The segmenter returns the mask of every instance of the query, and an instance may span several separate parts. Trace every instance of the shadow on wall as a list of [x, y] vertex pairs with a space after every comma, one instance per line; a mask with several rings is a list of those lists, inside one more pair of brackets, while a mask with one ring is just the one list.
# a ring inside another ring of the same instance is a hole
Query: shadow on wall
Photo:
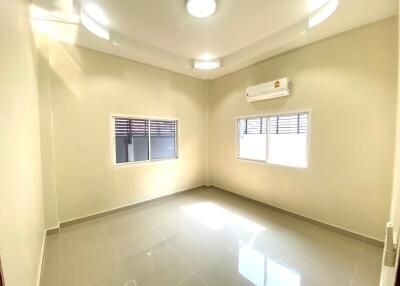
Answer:
[[4, 286], [5, 285], [4, 280], [2, 267], [1, 262], [1, 257], [0, 259], [0, 286]]

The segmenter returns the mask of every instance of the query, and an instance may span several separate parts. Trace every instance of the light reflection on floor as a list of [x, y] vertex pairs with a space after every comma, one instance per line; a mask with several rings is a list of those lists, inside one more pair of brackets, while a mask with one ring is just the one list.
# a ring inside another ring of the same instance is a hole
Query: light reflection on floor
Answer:
[[162, 286], [259, 286], [375, 286], [379, 284], [380, 264], [382, 260], [382, 249], [271, 210], [227, 194], [214, 189], [206, 188], [200, 190], [75, 225], [62, 228], [59, 236], [50, 236], [47, 241], [44, 274], [42, 286], [78, 286], [82, 285], [133, 286]]
[[264, 227], [245, 218], [229, 211], [221, 207], [216, 204], [209, 202], [194, 204], [182, 206], [181, 209], [186, 213], [198, 221], [202, 223], [206, 226], [216, 230], [228, 225], [234, 225], [255, 233], [260, 232], [265, 230], [265, 227]]
[[251, 240], [247, 243], [240, 239], [240, 246], [238, 260], [238, 272], [255, 285], [260, 286], [301, 286], [301, 277], [299, 272], [292, 268], [274, 260], [257, 251], [252, 244], [258, 233], [263, 232], [266, 228], [254, 222], [232, 212], [216, 204], [209, 202], [187, 205], [180, 207], [184, 212], [207, 227], [217, 230], [227, 226], [235, 226], [251, 232]]
[[239, 255], [238, 270], [240, 274], [257, 286], [301, 286], [301, 277], [299, 272], [292, 268], [270, 258], [259, 252], [244, 242], [239, 251]]

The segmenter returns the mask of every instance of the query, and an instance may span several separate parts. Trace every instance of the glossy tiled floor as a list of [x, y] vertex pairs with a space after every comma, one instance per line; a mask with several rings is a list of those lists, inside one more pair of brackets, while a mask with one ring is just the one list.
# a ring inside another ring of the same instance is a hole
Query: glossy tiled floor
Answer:
[[318, 227], [298, 219], [281, 214], [249, 202], [212, 189], [202, 189], [127, 211], [64, 228], [59, 235], [48, 237], [42, 286], [60, 286], [91, 285], [102, 286], [193, 285], [226, 286], [245, 285], [290, 286], [378, 286], [382, 249]]

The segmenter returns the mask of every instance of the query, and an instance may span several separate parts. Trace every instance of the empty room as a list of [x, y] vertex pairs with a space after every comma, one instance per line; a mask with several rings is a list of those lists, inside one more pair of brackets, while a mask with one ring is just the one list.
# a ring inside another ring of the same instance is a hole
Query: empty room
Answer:
[[397, 0], [0, 0], [0, 286], [400, 286], [399, 255], [400, 211], [400, 173], [399, 4]]

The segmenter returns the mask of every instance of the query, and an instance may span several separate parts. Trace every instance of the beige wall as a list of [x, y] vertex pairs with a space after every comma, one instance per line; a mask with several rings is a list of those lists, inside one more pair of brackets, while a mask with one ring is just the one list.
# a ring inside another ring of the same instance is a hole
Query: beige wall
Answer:
[[[51, 42], [49, 48], [51, 72], [51, 95], [58, 204], [60, 220], [64, 221], [154, 198], [204, 184], [206, 175], [207, 145], [207, 128], [206, 119], [207, 95], [205, 82], [167, 71], [70, 45]], [[112, 166], [110, 113], [155, 117], [175, 118], [179, 120], [179, 159], [117, 167]]]
[[[161, 196], [198, 185], [210, 183], [286, 209], [372, 237], [382, 239], [389, 206], [392, 171], [396, 90], [396, 20], [392, 18], [357, 29], [274, 58], [210, 82], [201, 81], [156, 68], [54, 41], [42, 47], [42, 59], [49, 58], [49, 70], [40, 69], [45, 79], [41, 84], [41, 115], [45, 120], [42, 132], [44, 152], [44, 184], [49, 205], [46, 209], [48, 227], [57, 223], [56, 188], [60, 220], [68, 220]], [[304, 170], [236, 161], [236, 117], [302, 109], [312, 109], [312, 125], [310, 169]], [[111, 163], [110, 113], [116, 113], [155, 117], [179, 118], [179, 160], [133, 165], [126, 167], [113, 167]], [[244, 90], [247, 86], [275, 79], [284, 76], [290, 77], [293, 84], [293, 95], [288, 98], [252, 103], [245, 102]], [[49, 151], [54, 139], [54, 153]]]
[[0, 60], [1, 64], [0, 73], [0, 128], [1, 132], [0, 149], [0, 254], [5, 276], [5, 286], [24, 286], [37, 285], [44, 234], [44, 224], [39, 127], [39, 115], [36, 66], [36, 49], [33, 47], [29, 22], [27, 1], [17, 0], [0, 0]]
[[35, 33], [35, 39], [37, 47], [39, 51], [38, 55], [39, 87], [39, 103], [40, 125], [41, 149], [42, 172], [43, 178], [43, 184], [44, 204], [46, 228], [50, 229], [58, 227], [59, 220], [58, 213], [58, 206], [56, 188], [55, 161], [53, 134], [53, 124], [51, 86], [52, 73], [50, 65], [50, 42], [48, 37], [42, 34]]
[[[322, 41], [260, 63], [213, 81], [211, 85], [210, 106], [210, 175], [212, 184], [291, 211], [371, 237], [383, 240], [385, 223], [389, 213], [394, 142], [397, 68], [396, 31], [396, 18], [391, 18]], [[236, 160], [236, 117], [305, 109], [312, 109], [311, 128], [310, 167], [304, 170], [246, 162]], [[290, 97], [252, 103], [246, 103], [244, 91], [247, 86], [272, 80], [288, 76], [292, 81], [292, 93]]]

